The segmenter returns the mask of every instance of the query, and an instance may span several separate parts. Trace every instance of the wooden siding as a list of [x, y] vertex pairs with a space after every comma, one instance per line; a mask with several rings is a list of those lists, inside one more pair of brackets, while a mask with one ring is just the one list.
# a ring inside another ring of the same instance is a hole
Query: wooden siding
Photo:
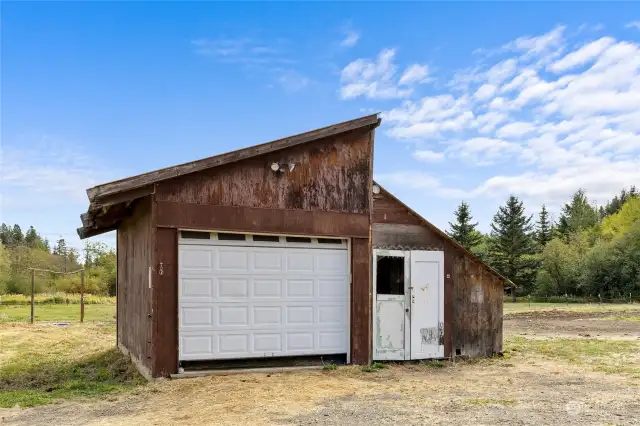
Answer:
[[488, 356], [502, 351], [503, 301], [503, 285], [497, 277], [489, 272], [478, 263], [459, 253], [455, 253], [453, 264], [453, 316], [452, 321], [453, 330], [452, 343], [454, 356], [458, 350], [460, 355], [469, 357]]
[[[154, 224], [157, 228], [155, 251], [153, 346], [154, 360], [152, 372], [155, 377], [177, 373], [178, 363], [178, 276], [177, 233], [180, 228], [212, 230], [349, 237], [352, 241], [351, 334], [351, 357], [354, 362], [367, 363], [371, 358], [371, 278], [370, 209], [371, 203], [373, 132], [360, 130], [230, 164], [158, 183], [156, 187]], [[274, 160], [282, 164], [296, 164], [292, 172], [273, 172], [269, 167]], [[158, 275], [160, 261], [163, 263], [163, 275]]]
[[370, 363], [372, 356], [372, 335], [371, 308], [372, 304], [371, 273], [372, 269], [371, 264], [371, 246], [368, 238], [353, 238], [351, 243], [352, 261], [351, 306], [351, 362], [361, 364]]
[[[156, 194], [158, 201], [166, 201], [210, 205], [237, 206], [278, 209], [315, 210], [369, 214], [370, 208], [370, 193], [366, 192], [371, 185], [370, 160], [371, 152], [370, 130], [352, 132], [279, 151], [163, 182], [157, 183]], [[285, 172], [275, 172], [269, 167], [274, 161], [283, 166]], [[290, 172], [288, 165], [296, 165]]]
[[155, 235], [155, 229], [152, 224], [152, 214], [153, 206], [149, 197], [138, 201], [132, 216], [124, 220], [117, 229], [117, 338], [119, 346], [124, 346], [130, 355], [134, 357], [145, 370], [151, 371], [153, 354], [151, 346], [152, 333], [151, 302], [151, 290], [149, 286], [149, 268], [153, 263], [153, 251]]
[[405, 206], [383, 193], [373, 194], [373, 206], [372, 223], [386, 223], [412, 225], [422, 225], [422, 221], [407, 210]]
[[173, 202], [158, 202], [158, 226], [188, 229], [219, 230], [231, 230], [235, 231], [329, 236], [354, 237], [368, 237], [369, 233], [370, 219], [368, 214], [348, 213], [337, 212], [271, 209], [248, 207], [223, 206], [192, 204]]
[[[152, 374], [156, 377], [163, 377], [177, 373], [178, 363], [178, 239], [177, 229], [158, 228], [156, 238], [156, 249], [155, 253], [156, 259], [156, 271], [154, 287], [154, 317], [153, 336], [155, 360]], [[162, 274], [160, 275], [160, 267], [162, 267]]]
[[[497, 276], [490, 272], [488, 268], [472, 258], [454, 245], [449, 239], [442, 236], [409, 211], [406, 206], [389, 196], [384, 191], [374, 196], [373, 201], [372, 246], [378, 248], [409, 250], [431, 250], [444, 251], [444, 273], [445, 277], [444, 290], [444, 348], [446, 357], [455, 356], [457, 348], [462, 356], [474, 356], [489, 355], [502, 350], [502, 304], [503, 284]], [[477, 300], [478, 294], [482, 295], [482, 301]]]

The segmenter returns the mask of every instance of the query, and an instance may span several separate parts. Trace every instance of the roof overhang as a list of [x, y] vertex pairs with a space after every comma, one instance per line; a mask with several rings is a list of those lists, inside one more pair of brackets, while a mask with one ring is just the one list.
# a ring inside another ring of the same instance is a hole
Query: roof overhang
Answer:
[[129, 177], [100, 185], [87, 189], [87, 193], [90, 203], [87, 212], [82, 214], [81, 218], [83, 226], [77, 230], [78, 234], [82, 239], [108, 232], [116, 229], [119, 222], [130, 214], [134, 201], [153, 193], [156, 185], [160, 182], [255, 157], [356, 130], [373, 129], [380, 125], [378, 114], [373, 114], [269, 142], [206, 158]]

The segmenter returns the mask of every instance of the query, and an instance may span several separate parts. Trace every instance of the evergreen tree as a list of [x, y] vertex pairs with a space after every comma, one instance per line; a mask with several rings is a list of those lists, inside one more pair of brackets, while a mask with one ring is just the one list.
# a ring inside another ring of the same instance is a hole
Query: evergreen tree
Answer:
[[570, 203], [565, 204], [562, 210], [557, 229], [559, 235], [566, 240], [570, 234], [576, 233], [593, 226], [599, 221], [599, 215], [595, 208], [589, 204], [588, 199], [584, 191], [581, 189], [574, 194]]
[[25, 241], [24, 240], [24, 236], [20, 227], [17, 223], [13, 227], [11, 234], [12, 236], [12, 243], [15, 245], [24, 245]]
[[30, 226], [25, 236], [25, 241], [27, 245], [27, 246], [32, 248], [36, 247], [38, 243], [39, 237], [33, 226]]
[[11, 245], [12, 241], [12, 232], [10, 228], [7, 224], [3, 223], [2, 223], [0, 227], [0, 241], [4, 246], [8, 246]]
[[552, 239], [553, 229], [553, 223], [549, 217], [548, 212], [545, 205], [543, 204], [540, 212], [538, 221], [536, 225], [536, 232], [535, 237], [539, 247], [541, 249]]
[[61, 237], [56, 243], [53, 248], [53, 254], [59, 256], [66, 257], [67, 253], [67, 248], [65, 240]]
[[[505, 205], [500, 207], [498, 211], [494, 216], [491, 226], [491, 236], [489, 254], [494, 267], [526, 292], [529, 292], [533, 284], [534, 270], [532, 269], [535, 264], [533, 257], [534, 251], [534, 240], [532, 236], [532, 216], [525, 216], [525, 210], [521, 201], [515, 196], [510, 196]], [[515, 290], [511, 293], [515, 297]]]
[[605, 207], [600, 207], [599, 212], [602, 217], [606, 217], [612, 215], [616, 213], [620, 210], [627, 200], [635, 198], [638, 196], [638, 193], [635, 186], [631, 186], [629, 191], [622, 189], [619, 196], [617, 195], [612, 198], [606, 205]]
[[470, 213], [470, 209], [468, 204], [462, 201], [454, 213], [456, 220], [454, 224], [449, 221], [450, 229], [447, 234], [468, 250], [472, 250], [472, 248], [478, 245], [482, 240], [482, 236], [476, 229], [477, 223], [471, 223], [472, 217]]

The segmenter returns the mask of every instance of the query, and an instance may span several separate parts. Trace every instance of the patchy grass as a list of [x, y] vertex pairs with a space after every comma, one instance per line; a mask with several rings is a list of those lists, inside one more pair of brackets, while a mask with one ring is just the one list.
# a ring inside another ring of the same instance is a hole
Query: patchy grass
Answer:
[[601, 318], [601, 320], [625, 321], [634, 322], [640, 322], [640, 316], [634, 316], [628, 315], [625, 313], [614, 316]]
[[337, 370], [338, 367], [337, 366], [335, 363], [331, 362], [332, 363], [324, 364], [323, 366], [323, 370], [326, 371], [332, 371]]
[[[81, 298], [81, 294], [65, 293], [42, 293], [34, 295], [34, 304], [80, 304]], [[5, 294], [0, 296], [0, 305], [4, 304], [9, 305], [30, 305], [31, 295], [13, 294]], [[116, 304], [116, 297], [102, 296], [101, 295], [85, 294], [85, 304]]]
[[504, 315], [508, 315], [513, 313], [530, 312], [545, 310], [556, 310], [578, 312], [598, 312], [638, 310], [640, 311], [640, 304], [573, 304], [549, 303], [532, 303], [530, 304], [525, 302], [509, 303], [505, 302], [503, 305], [504, 311]]
[[546, 340], [530, 339], [522, 337], [510, 337], [505, 341], [506, 352], [510, 354], [516, 353], [525, 354], [541, 355], [549, 359], [557, 359], [574, 365], [585, 366], [593, 370], [611, 374], [627, 374], [636, 375], [640, 374], [640, 342], [624, 340], [574, 339], [566, 338]]
[[23, 407], [45, 404], [57, 399], [66, 399], [80, 397], [97, 397], [108, 393], [120, 391], [146, 383], [128, 360], [115, 347], [115, 325], [95, 324], [78, 324], [62, 327], [43, 325], [6, 324], [0, 325], [0, 341], [2, 341], [2, 351], [0, 355], [0, 407], [12, 407], [16, 405]]
[[499, 405], [511, 407], [516, 405], [517, 401], [510, 399], [502, 399], [480, 398], [475, 398], [471, 399], [467, 399], [463, 401], [467, 404], [478, 406]]
[[447, 363], [445, 361], [437, 360], [425, 360], [427, 361], [422, 361], [421, 360], [420, 365], [431, 368], [442, 368], [446, 367]]
[[[58, 305], [44, 304], [34, 306], [35, 321], [80, 321], [80, 305], [76, 304], [60, 304]], [[30, 306], [26, 305], [0, 305], [0, 323], [15, 322], [25, 322], [30, 320]], [[90, 305], [85, 305], [85, 321], [115, 321], [116, 309], [116, 305], [106, 305], [92, 304]]]
[[374, 362], [370, 365], [365, 365], [361, 367], [361, 371], [364, 372], [369, 373], [384, 369], [389, 368], [389, 365], [385, 363], [375, 362]]

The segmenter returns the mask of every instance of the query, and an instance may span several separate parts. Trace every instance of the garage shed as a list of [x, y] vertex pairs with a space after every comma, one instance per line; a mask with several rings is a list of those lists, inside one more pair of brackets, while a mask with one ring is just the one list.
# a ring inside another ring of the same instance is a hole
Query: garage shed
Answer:
[[381, 121], [375, 114], [274, 141], [100, 185], [87, 190], [90, 204], [78, 232], [82, 239], [117, 229], [117, 343], [147, 377], [162, 377], [205, 364], [292, 362], [308, 358], [335, 357], [346, 362], [367, 363], [374, 359], [416, 359], [487, 355], [502, 350], [502, 287], [507, 281], [372, 181], [374, 134]]

